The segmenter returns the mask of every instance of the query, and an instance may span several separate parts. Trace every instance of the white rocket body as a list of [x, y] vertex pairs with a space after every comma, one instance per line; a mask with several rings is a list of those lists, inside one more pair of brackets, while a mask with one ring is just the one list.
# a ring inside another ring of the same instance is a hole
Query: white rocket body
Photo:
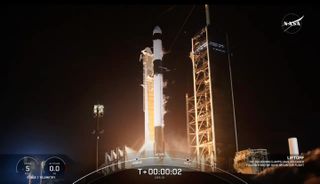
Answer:
[[154, 55], [153, 59], [154, 71], [154, 118], [155, 138], [154, 153], [159, 156], [164, 155], [164, 107], [163, 86], [163, 69], [162, 65], [163, 51], [162, 42], [161, 38], [162, 34], [160, 27], [156, 26], [153, 31], [153, 53]]
[[145, 149], [147, 155], [152, 154], [154, 149], [154, 110], [153, 112], [154, 107], [153, 106], [154, 102], [153, 95], [154, 97], [153, 87], [154, 89], [153, 78], [154, 73], [153, 70], [153, 54], [150, 48], [146, 47], [145, 49], [141, 51], [140, 61], [141, 59], [143, 63], [143, 109], [145, 117], [145, 136], [144, 151]]

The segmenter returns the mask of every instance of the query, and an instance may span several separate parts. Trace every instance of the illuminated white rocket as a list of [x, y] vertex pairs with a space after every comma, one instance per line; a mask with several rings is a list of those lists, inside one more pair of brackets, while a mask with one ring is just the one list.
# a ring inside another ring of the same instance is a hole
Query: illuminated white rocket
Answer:
[[155, 137], [154, 152], [157, 157], [157, 155], [161, 156], [164, 155], [164, 106], [163, 85], [163, 69], [162, 65], [163, 51], [161, 36], [162, 38], [162, 32], [159, 26], [156, 26], [153, 31], [153, 51], [154, 55], [153, 59], [154, 71], [154, 117]]
[[143, 63], [143, 109], [144, 113], [145, 129], [145, 141], [144, 145], [143, 150], [149, 155], [153, 154], [154, 150], [154, 118], [154, 89], [153, 91], [154, 84], [154, 80], [153, 75], [154, 77], [153, 60], [153, 54], [150, 48], [146, 47], [145, 49], [141, 51], [140, 59]]
[[162, 56], [163, 58], [162, 42], [161, 38], [162, 34], [160, 27], [156, 26], [153, 31], [153, 53], [149, 47], [148, 47], [141, 51], [140, 59], [143, 63], [143, 103], [143, 107], [145, 119], [145, 141], [143, 149], [147, 154], [153, 154], [156, 156], [164, 156], [164, 104], [165, 104], [163, 92], [163, 77]]

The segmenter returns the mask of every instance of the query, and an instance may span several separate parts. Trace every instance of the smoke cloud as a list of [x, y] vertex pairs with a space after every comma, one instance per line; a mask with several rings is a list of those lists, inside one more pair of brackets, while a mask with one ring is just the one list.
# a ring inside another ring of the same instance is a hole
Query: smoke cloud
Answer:
[[304, 155], [304, 166], [302, 167], [276, 167], [268, 168], [266, 169], [255, 177], [254, 180], [256, 184], [320, 184], [320, 148], [317, 148], [317, 149], [310, 151], [305, 154]]

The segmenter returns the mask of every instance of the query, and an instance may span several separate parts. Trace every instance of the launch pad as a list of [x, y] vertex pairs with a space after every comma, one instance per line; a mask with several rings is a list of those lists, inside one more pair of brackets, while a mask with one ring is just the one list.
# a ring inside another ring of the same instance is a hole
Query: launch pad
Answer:
[[[180, 158], [184, 159], [182, 166], [186, 167], [185, 161], [190, 162], [186, 165], [201, 171], [210, 172], [220, 170], [229, 171], [233, 171], [233, 159], [238, 149], [236, 123], [234, 104], [229, 49], [226, 34], [210, 25], [208, 6], [206, 7], [207, 25], [191, 39], [192, 45], [190, 56], [193, 68], [193, 96], [186, 95], [187, 131], [187, 135], [189, 151]], [[144, 144], [140, 149], [135, 151], [127, 147], [106, 153], [105, 160], [105, 165], [116, 163], [122, 168], [133, 168], [132, 164], [120, 164], [132, 160], [137, 162], [141, 159], [147, 159], [154, 158], [152, 162], [147, 164], [164, 164], [171, 160], [169, 155], [165, 150], [164, 125], [164, 119], [166, 98], [163, 92], [164, 85], [162, 60], [163, 56], [162, 39], [162, 31], [158, 25], [153, 30], [153, 48], [147, 47], [141, 51], [140, 60], [143, 65], [143, 100], [144, 122]]]
[[[192, 48], [190, 54], [193, 72], [193, 95], [186, 94], [186, 123], [187, 131], [188, 151], [181, 154], [177, 157], [175, 153], [170, 153], [165, 150], [164, 124], [165, 106], [167, 99], [163, 92], [164, 87], [162, 59], [163, 57], [162, 38], [162, 31], [158, 25], [153, 29], [153, 47], [147, 47], [141, 51], [140, 60], [143, 65], [143, 101], [144, 123], [144, 142], [140, 149], [136, 150], [130, 148], [126, 146], [117, 149], [105, 154], [105, 163], [100, 167], [104, 174], [108, 174], [125, 169], [129, 169], [150, 166], [173, 166], [205, 172], [235, 172], [235, 170], [234, 159], [238, 150], [237, 130], [232, 82], [231, 59], [227, 34], [216, 27], [210, 25], [209, 12], [207, 5], [206, 8], [207, 25], [191, 38], [191, 44]], [[251, 168], [257, 171], [261, 168]], [[240, 162], [238, 156], [236, 161]]]
[[[193, 168], [196, 170], [208, 172], [221, 170], [226, 171], [233, 171], [233, 159], [235, 155], [237, 147], [236, 130], [231, 83], [229, 53], [224, 35], [208, 25], [192, 38], [192, 50], [190, 54], [193, 66], [193, 77], [194, 95], [190, 97], [186, 94], [187, 126], [187, 135], [190, 152], [180, 154], [179, 161], [177, 166]], [[163, 93], [164, 84], [163, 79], [163, 70], [162, 61], [163, 53], [161, 37], [162, 33], [160, 27], [156, 26], [153, 31], [153, 49], [147, 47], [141, 51], [140, 60], [143, 65], [143, 100], [144, 122], [144, 145], [138, 150], [133, 150], [128, 147], [118, 148], [105, 155], [105, 160], [106, 174], [117, 170], [135, 168], [136, 166], [157, 165], [172, 165], [172, 158], [170, 154], [165, 151], [164, 126], [164, 119], [166, 99]]]

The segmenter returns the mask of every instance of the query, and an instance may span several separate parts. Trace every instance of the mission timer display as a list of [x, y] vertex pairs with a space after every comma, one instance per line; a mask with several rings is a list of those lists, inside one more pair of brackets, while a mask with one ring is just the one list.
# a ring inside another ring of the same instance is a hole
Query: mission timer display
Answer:
[[177, 176], [182, 175], [182, 169], [180, 168], [149, 168], [145, 169], [139, 168], [140, 169], [136, 169], [138, 170], [138, 174], [141, 175], [146, 175], [155, 176], [159, 175], [166, 176]]

